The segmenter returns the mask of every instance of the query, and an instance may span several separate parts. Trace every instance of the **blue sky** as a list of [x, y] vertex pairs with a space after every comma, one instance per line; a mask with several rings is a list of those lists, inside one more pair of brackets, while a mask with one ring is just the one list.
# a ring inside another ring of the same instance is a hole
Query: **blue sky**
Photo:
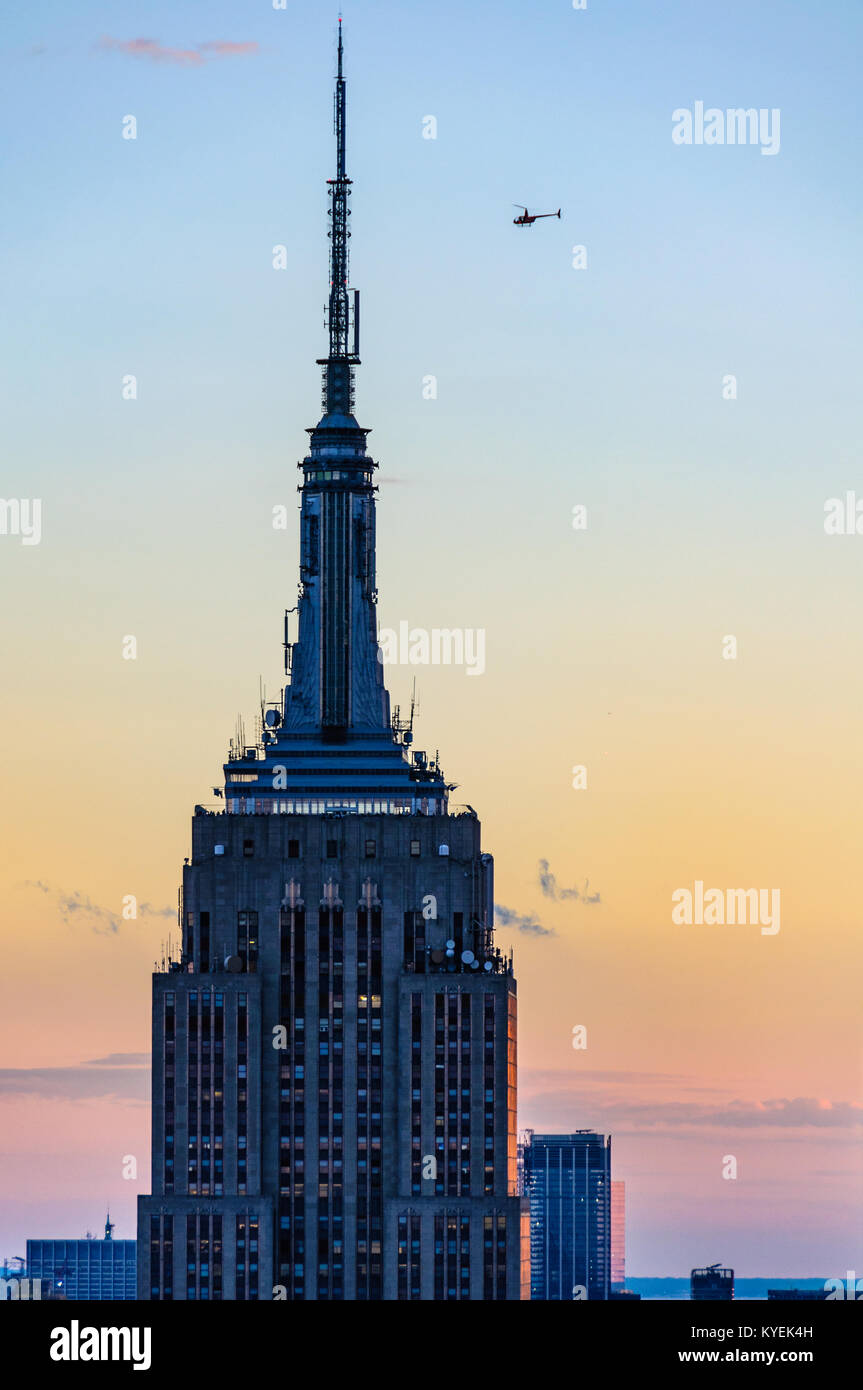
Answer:
[[[806, 385], [808, 430], [847, 426], [835, 397], [856, 372], [852, 343], [860, 307], [855, 265], [860, 198], [856, 50], [862, 15], [855, 5], [666, 3], [655, 5], [485, 3], [345, 5], [354, 214], [353, 273], [365, 296], [362, 408], [401, 437], [417, 412], [415, 377], [438, 367], [442, 431], [475, 435], [494, 406], [511, 441], [498, 464], [516, 482], [524, 449], [541, 450], [552, 474], [562, 465], [548, 417], [563, 393], [579, 435], [592, 448], [659, 442], [670, 395], [685, 416], [697, 406], [701, 380], [709, 371], [737, 371], [747, 409], [756, 372], [762, 431], [776, 440]], [[4, 51], [6, 124], [4, 250], [11, 271], [7, 379], [13, 411], [11, 454], [62, 413], [66, 443], [103, 469], [82, 400], [101, 377], [112, 399], [118, 362], [141, 376], [141, 401], [158, 401], [161, 426], [181, 433], [202, 398], [220, 435], [248, 426], [249, 409], [279, 394], [309, 414], [326, 283], [323, 180], [331, 171], [330, 90], [336, 9], [291, 0], [285, 12], [263, 4], [93, 4], [49, 4], [7, 15]], [[671, 110], [695, 102], [781, 108], [782, 149], [772, 160], [753, 149], [679, 149], [670, 142]], [[97, 49], [103, 35], [122, 40], [146, 35], [180, 50], [215, 38], [259, 44], [259, 53], [188, 68]], [[564, 208], [565, 220], [511, 235], [511, 201]], [[791, 418], [782, 467], [794, 472], [800, 423]], [[288, 270], [272, 272], [268, 249], [278, 241], [290, 247]], [[569, 270], [572, 243], [588, 246], [589, 272]], [[127, 111], [138, 117], [138, 141], [120, 140], [120, 119]], [[438, 140], [420, 139], [424, 114], [438, 117]], [[624, 391], [634, 407], [623, 417], [614, 405]]]

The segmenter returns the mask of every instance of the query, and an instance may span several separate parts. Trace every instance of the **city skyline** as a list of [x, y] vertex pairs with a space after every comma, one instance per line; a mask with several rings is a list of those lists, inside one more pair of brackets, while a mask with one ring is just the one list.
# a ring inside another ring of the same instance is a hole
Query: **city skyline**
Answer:
[[[485, 671], [473, 679], [459, 666], [387, 666], [384, 679], [404, 710], [419, 682], [418, 746], [440, 750], [458, 799], [478, 805], [497, 863], [498, 939], [517, 948], [521, 1002], [519, 1127], [610, 1132], [628, 1199], [628, 1264], [634, 1275], [683, 1274], [718, 1254], [740, 1274], [835, 1276], [854, 1266], [861, 1181], [857, 1038], [854, 799], [859, 658], [854, 643], [855, 539], [824, 534], [823, 505], [857, 481], [851, 330], [859, 189], [844, 177], [857, 133], [840, 89], [818, 125], [819, 80], [785, 71], [805, 53], [846, 70], [835, 28], [792, 15], [773, 52], [770, 16], [727, 6], [725, 27], [672, 6], [662, 16], [522, 13], [514, 6], [443, 7], [443, 22], [376, 4], [346, 15], [358, 77], [351, 94], [365, 349], [363, 405], [381, 462], [380, 625], [485, 632]], [[11, 95], [28, 135], [10, 156], [12, 190], [42, 177], [8, 233], [13, 266], [9, 449], [3, 496], [43, 497], [41, 544], [0, 543], [3, 581], [22, 598], [9, 613], [3, 891], [8, 910], [3, 1079], [6, 1141], [0, 1227], [15, 1241], [81, 1231], [109, 1197], [120, 1231], [133, 1231], [134, 1196], [147, 1190], [147, 971], [176, 922], [176, 866], [188, 848], [187, 809], [216, 783], [236, 708], [253, 728], [259, 670], [275, 696], [282, 609], [292, 605], [297, 560], [294, 466], [318, 381], [308, 350], [321, 319], [320, 171], [328, 165], [327, 49], [336, 20], [308, 5], [263, 19], [220, 5], [148, 13], [165, 51], [236, 39], [254, 48], [190, 63], [105, 44], [105, 10], [10, 19]], [[781, 151], [675, 148], [670, 115], [703, 92], [719, 106], [783, 107]], [[693, 885], [782, 887], [782, 930], [672, 924], [671, 893]], [[564, 207], [562, 222], [514, 229], [507, 202]], [[744, 70], [731, 30], [744, 19], [754, 47]], [[457, 89], [471, 75], [482, 99], [475, 110]], [[740, 399], [722, 400], [725, 372], [738, 374]], [[726, 633], [740, 637], [736, 664], [721, 658]], [[588, 271], [571, 267], [573, 244], [588, 245]], [[126, 113], [138, 113], [138, 141], [121, 138]], [[138, 375], [138, 400], [121, 399], [125, 374]], [[573, 530], [574, 505], [588, 507], [588, 530]], [[125, 635], [138, 636], [137, 660], [122, 660]], [[642, 68], [639, 39], [662, 38]], [[587, 767], [588, 790], [572, 787], [574, 766]], [[829, 211], [841, 195], [849, 225]]]

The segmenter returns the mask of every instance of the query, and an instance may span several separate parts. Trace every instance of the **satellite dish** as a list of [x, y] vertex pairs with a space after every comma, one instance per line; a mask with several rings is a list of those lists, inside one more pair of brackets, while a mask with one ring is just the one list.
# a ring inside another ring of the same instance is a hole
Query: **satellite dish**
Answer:
[[478, 970], [480, 964], [478, 960], [474, 959], [470, 964], [470, 968], [473, 970]]
[[237, 955], [228, 955], [224, 962], [226, 971], [230, 973], [241, 973], [243, 970], [243, 962], [241, 957]]
[[474, 961], [474, 956], [473, 952], [469, 950], [465, 950], [461, 956], [462, 963], [469, 964]]
[[492, 969], [492, 961], [486, 961], [483, 968], [486, 972], [490, 972]]
[[442, 963], [444, 959], [444, 952], [438, 949], [436, 949], [431, 951], [431, 959], [436, 964]]
[[281, 722], [281, 715], [277, 709], [271, 708], [266, 711], [265, 718], [265, 723], [268, 728], [273, 729], [277, 728]]
[[455, 939], [449, 939], [445, 942], [447, 950], [454, 950], [455, 946]]

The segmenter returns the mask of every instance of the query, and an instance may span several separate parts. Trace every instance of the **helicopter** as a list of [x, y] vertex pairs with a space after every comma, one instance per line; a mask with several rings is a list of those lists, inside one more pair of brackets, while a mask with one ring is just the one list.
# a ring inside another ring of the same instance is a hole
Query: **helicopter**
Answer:
[[522, 215], [513, 220], [513, 224], [521, 226], [531, 225], [540, 218], [551, 217], [561, 218], [561, 210], [545, 214], [529, 214], [528, 209], [519, 204], [514, 204], [513, 206], [522, 207]]

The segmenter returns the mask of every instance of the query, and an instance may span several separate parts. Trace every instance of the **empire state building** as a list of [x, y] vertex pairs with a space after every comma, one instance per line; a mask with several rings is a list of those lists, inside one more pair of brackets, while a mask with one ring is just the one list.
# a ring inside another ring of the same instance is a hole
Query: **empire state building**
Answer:
[[138, 1199], [138, 1295], [147, 1300], [510, 1300], [527, 1297], [521, 1201], [516, 1195], [516, 987], [511, 961], [493, 943], [493, 859], [482, 851], [477, 815], [448, 807], [449, 786], [437, 762], [413, 747], [411, 727], [391, 713], [377, 644], [374, 462], [354, 413], [355, 369], [359, 362], [359, 294], [347, 287], [350, 181], [346, 174], [346, 92], [340, 27], [335, 101], [336, 173], [330, 184], [329, 352], [322, 366], [324, 408], [302, 461], [300, 571], [296, 641], [285, 640], [288, 681], [279, 701], [264, 707], [258, 741], [232, 745], [224, 771], [224, 811], [196, 807], [181, 897], [182, 952], [153, 975], [152, 1194]]

